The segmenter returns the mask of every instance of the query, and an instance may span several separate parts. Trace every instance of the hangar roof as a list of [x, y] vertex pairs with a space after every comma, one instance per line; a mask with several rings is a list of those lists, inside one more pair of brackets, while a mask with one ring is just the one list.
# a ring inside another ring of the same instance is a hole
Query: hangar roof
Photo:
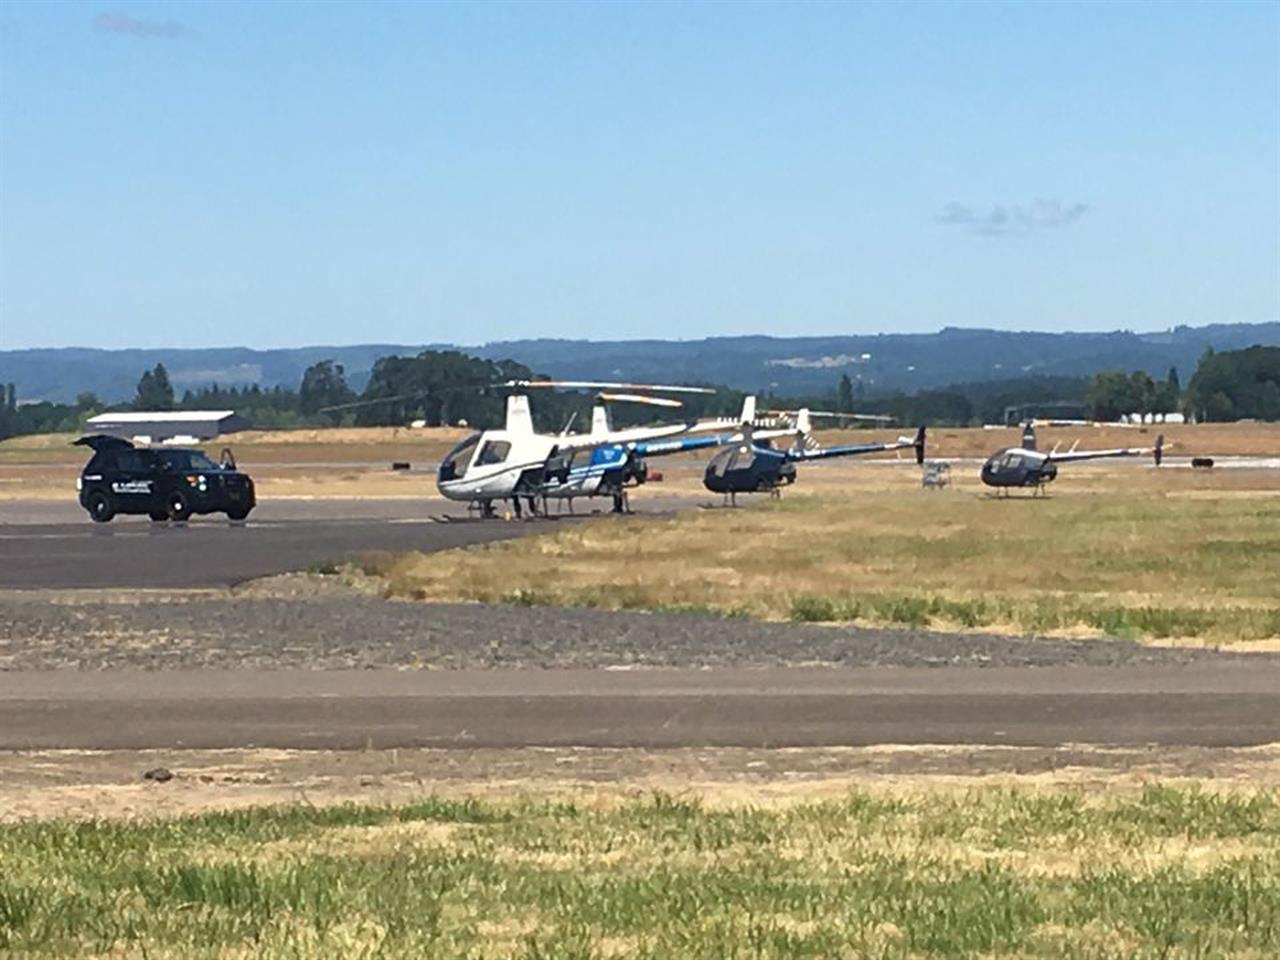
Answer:
[[233, 410], [222, 410], [220, 411], [180, 411], [103, 413], [88, 419], [87, 423], [91, 425], [106, 423], [133, 424], [143, 423], [200, 422], [214, 423], [235, 415]]

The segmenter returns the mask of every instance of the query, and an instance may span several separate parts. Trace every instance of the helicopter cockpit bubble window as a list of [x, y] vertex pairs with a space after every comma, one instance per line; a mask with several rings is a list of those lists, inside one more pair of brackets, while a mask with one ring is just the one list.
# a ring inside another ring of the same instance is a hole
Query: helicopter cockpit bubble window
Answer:
[[476, 460], [476, 466], [500, 464], [507, 460], [511, 447], [511, 443], [506, 441], [491, 441], [486, 442], [482, 448]]
[[471, 452], [480, 440], [481, 433], [477, 432], [471, 434], [451, 450], [440, 464], [439, 471], [439, 479], [446, 481], [456, 479], [465, 475], [470, 459]]
[[728, 464], [733, 452], [731, 449], [726, 449], [715, 455], [709, 463], [708, 468], [715, 476], [723, 477], [728, 467]]
[[1016, 469], [1022, 466], [1022, 458], [1020, 454], [1014, 453], [1007, 453], [1000, 462], [1000, 468], [1005, 470]]
[[711, 465], [715, 475], [722, 476], [732, 470], [741, 469], [750, 467], [755, 458], [754, 448], [748, 444], [741, 444], [722, 451], [713, 458]]

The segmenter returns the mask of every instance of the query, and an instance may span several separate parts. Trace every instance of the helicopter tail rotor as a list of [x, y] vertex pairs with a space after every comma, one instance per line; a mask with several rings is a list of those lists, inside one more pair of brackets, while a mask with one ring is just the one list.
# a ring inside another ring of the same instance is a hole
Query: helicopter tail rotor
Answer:
[[534, 434], [534, 429], [528, 395], [514, 394], [507, 397], [506, 412], [506, 431], [515, 434]]
[[1028, 450], [1036, 450], [1036, 434], [1034, 421], [1028, 420], [1023, 424], [1022, 441], [1022, 448]]
[[795, 414], [795, 450], [800, 451], [815, 451], [820, 449], [820, 444], [813, 435], [813, 428], [811, 412], [808, 408], [802, 408]]
[[923, 465], [925, 458], [926, 434], [926, 427], [922, 424], [918, 429], [912, 445], [914, 450], [917, 465]]
[[592, 435], [598, 435], [603, 436], [608, 434], [612, 429], [611, 421], [608, 409], [603, 403], [594, 406], [592, 412], [592, 424], [591, 431]]

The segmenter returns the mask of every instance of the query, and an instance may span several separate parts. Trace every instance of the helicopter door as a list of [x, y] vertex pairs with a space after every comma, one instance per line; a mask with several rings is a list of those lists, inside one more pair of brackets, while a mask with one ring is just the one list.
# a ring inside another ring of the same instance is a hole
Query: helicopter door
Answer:
[[506, 461], [511, 449], [511, 443], [507, 441], [489, 440], [483, 446], [475, 461], [475, 466], [484, 466], [500, 464]]

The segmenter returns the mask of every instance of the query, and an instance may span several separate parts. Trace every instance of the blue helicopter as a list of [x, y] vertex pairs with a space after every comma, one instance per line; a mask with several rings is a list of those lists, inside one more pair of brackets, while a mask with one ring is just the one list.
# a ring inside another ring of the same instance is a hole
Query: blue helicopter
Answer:
[[1096, 450], [1078, 450], [1078, 441], [1068, 451], [1059, 452], [1056, 446], [1051, 451], [1039, 451], [1037, 447], [1034, 420], [1023, 423], [1022, 446], [995, 451], [984, 463], [981, 472], [981, 480], [985, 485], [995, 488], [997, 496], [1009, 496], [1010, 490], [1017, 488], [1031, 488], [1033, 497], [1045, 495], [1045, 486], [1057, 478], [1058, 464], [1106, 458], [1119, 458], [1152, 455], [1156, 468], [1162, 464], [1165, 446], [1164, 435], [1159, 434], [1153, 447], [1116, 448]]
[[[781, 429], [753, 433], [753, 424], [756, 419], [756, 398], [751, 395], [745, 399], [741, 417], [702, 421], [690, 425], [685, 432], [674, 436], [582, 447], [549, 459], [538, 492], [545, 502], [552, 499], [566, 501], [572, 513], [574, 500], [580, 497], [610, 496], [615, 514], [629, 511], [629, 490], [648, 482], [650, 475], [646, 458], [708, 449], [738, 443], [747, 435], [766, 443], [768, 438], [790, 435], [791, 430]], [[607, 435], [610, 431], [607, 407], [599, 403], [593, 410], [592, 434]], [[656, 399], [616, 395], [601, 395], [600, 399], [654, 403]], [[675, 405], [674, 401], [657, 400], [662, 406]]]
[[[796, 464], [805, 462], [910, 448], [914, 448], [917, 465], [924, 463], [926, 431], [924, 426], [919, 427], [914, 437], [899, 437], [896, 441], [821, 447], [813, 437], [811, 417], [816, 416], [843, 417], [847, 415], [801, 409], [795, 413], [794, 446], [785, 450], [776, 449], [769, 440], [748, 430], [740, 440], [719, 453], [708, 462], [704, 476], [704, 484], [709, 491], [724, 494], [730, 505], [736, 505], [737, 494], [766, 492], [777, 497], [782, 487], [796, 482]], [[851, 415], [858, 419], [880, 419], [884, 418]]]

